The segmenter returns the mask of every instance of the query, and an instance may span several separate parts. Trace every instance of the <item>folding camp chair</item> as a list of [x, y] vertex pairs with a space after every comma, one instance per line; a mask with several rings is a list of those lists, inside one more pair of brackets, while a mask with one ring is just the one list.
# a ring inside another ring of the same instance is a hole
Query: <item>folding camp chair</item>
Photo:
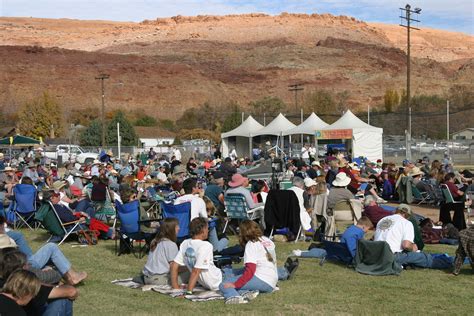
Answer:
[[35, 219], [40, 222], [45, 229], [52, 235], [48, 240], [48, 242], [54, 237], [61, 239], [58, 245], [60, 245], [72, 234], [77, 234], [78, 230], [88, 229], [80, 225], [85, 222], [83, 220], [79, 220], [71, 222], [65, 223], [62, 222], [55, 209], [51, 202], [45, 201], [38, 210], [35, 214]]
[[[117, 201], [115, 203], [118, 218], [120, 222], [120, 228], [116, 230], [122, 244], [126, 246], [131, 251], [134, 256], [140, 259], [142, 257], [142, 253], [146, 247], [146, 239], [149, 235], [141, 230], [140, 225], [145, 222], [156, 221], [154, 220], [144, 221], [140, 220], [140, 205], [138, 200], [136, 200], [125, 204], [123, 204]], [[122, 253], [122, 249], [117, 250], [118, 248], [117, 238], [115, 244], [115, 252], [119, 257]], [[135, 243], [138, 244], [138, 257], [135, 252]], [[141, 244], [145, 242], [143, 246]]]
[[242, 194], [227, 194], [224, 199], [226, 217], [227, 217], [223, 232], [225, 232], [227, 228], [228, 224], [231, 219], [235, 219], [241, 221], [246, 219], [253, 220], [261, 218], [261, 215], [258, 215], [259, 211], [263, 211], [263, 206], [260, 206], [253, 209], [249, 209], [248, 205], [245, 198]]
[[151, 218], [160, 218], [161, 214], [161, 203], [164, 199], [157, 193], [155, 187], [151, 186], [146, 189], [147, 191], [147, 200], [150, 204], [146, 209], [146, 211]]
[[191, 213], [191, 203], [187, 202], [179, 204], [175, 204], [172, 202], [162, 202], [161, 206], [163, 219], [168, 218], [175, 218], [178, 220], [180, 228], [177, 237], [179, 242], [189, 237], [189, 228]]
[[423, 192], [418, 189], [413, 183], [412, 185], [412, 192], [415, 202], [418, 202], [417, 205], [424, 203], [430, 204], [433, 203], [433, 199], [431, 197], [428, 192]]
[[347, 265], [352, 264], [353, 259], [351, 254], [348, 249], [345, 243], [336, 242], [323, 239], [322, 241], [325, 249], [327, 253], [325, 258], [321, 259], [320, 265], [323, 265], [324, 261], [327, 260], [341, 262]]
[[[324, 235], [326, 239], [332, 239], [333, 241], [340, 237], [341, 234], [337, 234], [337, 228], [339, 227], [343, 232], [349, 226], [357, 223], [361, 216], [362, 209], [362, 205], [360, 201], [355, 199], [349, 200], [342, 200], [337, 202], [335, 206], [332, 210], [333, 215], [328, 216], [328, 220], [327, 225], [325, 229]], [[343, 228], [341, 229], [341, 225]]]
[[460, 230], [466, 227], [464, 223], [462, 228], [458, 226], [462, 224], [456, 225], [457, 220], [455, 219], [458, 218], [460, 224], [462, 215], [464, 221], [465, 221], [464, 214], [464, 201], [455, 201], [447, 185], [442, 183], [440, 186], [442, 192], [445, 199], [445, 204], [441, 205], [440, 212], [440, 221], [446, 224], [445, 216], [449, 215], [451, 211], [454, 211], [453, 219], [455, 227]]
[[36, 203], [37, 191], [35, 186], [27, 184], [18, 184], [13, 187], [14, 200], [13, 203], [13, 208], [12, 210], [16, 216], [16, 220], [14, 222], [14, 229], [17, 229], [23, 226], [25, 226], [32, 230], [36, 227], [36, 223], [31, 223], [32, 219], [34, 222], [34, 217], [36, 210]]

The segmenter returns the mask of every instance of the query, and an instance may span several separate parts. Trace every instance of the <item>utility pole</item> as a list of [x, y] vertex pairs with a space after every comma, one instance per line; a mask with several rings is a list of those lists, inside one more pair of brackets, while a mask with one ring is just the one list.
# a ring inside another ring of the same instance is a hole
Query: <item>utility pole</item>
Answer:
[[295, 103], [295, 109], [299, 108], [298, 107], [298, 100], [297, 95], [299, 90], [300, 91], [304, 90], [303, 85], [304, 84], [294, 84], [287, 86], [290, 88], [287, 90], [295, 92], [294, 93]]
[[[420, 8], [416, 8], [411, 11], [411, 7], [408, 3], [404, 8], [400, 8], [401, 12], [400, 17], [402, 21], [399, 25], [407, 29], [407, 82], [406, 93], [407, 113], [408, 127], [408, 131], [406, 135], [406, 151], [407, 159], [411, 159], [411, 144], [410, 146], [412, 132], [411, 123], [411, 109], [410, 100], [411, 96], [410, 91], [410, 29], [419, 30], [419, 29], [411, 26], [411, 21], [417, 22], [421, 21], [412, 18], [411, 16], [414, 12], [414, 14], [420, 14], [421, 10]], [[402, 20], [406, 20], [406, 25], [404, 25]], [[405, 15], [403, 17], [403, 11], [405, 11]]]
[[101, 122], [102, 126], [101, 133], [101, 137], [102, 149], [105, 149], [106, 144], [105, 141], [105, 85], [104, 80], [108, 79], [111, 77], [107, 74], [101, 74], [97, 77], [94, 78], [97, 80], [101, 80], [102, 103], [101, 110]]

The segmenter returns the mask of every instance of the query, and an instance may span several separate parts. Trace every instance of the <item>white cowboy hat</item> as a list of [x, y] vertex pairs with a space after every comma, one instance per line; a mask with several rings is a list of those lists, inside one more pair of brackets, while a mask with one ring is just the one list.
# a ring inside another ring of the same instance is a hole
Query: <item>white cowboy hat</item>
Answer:
[[341, 187], [345, 187], [346, 186], [351, 182], [351, 178], [347, 176], [347, 174], [343, 172], [339, 172], [336, 177], [334, 181], [332, 183], [333, 186]]

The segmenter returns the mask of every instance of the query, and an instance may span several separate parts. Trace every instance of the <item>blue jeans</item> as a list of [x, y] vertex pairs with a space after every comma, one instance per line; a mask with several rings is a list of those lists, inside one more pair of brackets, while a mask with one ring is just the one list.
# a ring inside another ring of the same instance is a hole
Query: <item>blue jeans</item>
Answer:
[[28, 262], [33, 268], [42, 269], [47, 263], [51, 261], [55, 266], [59, 272], [63, 275], [68, 272], [71, 268], [71, 264], [66, 258], [57, 245], [53, 243], [48, 243], [42, 247], [34, 254], [28, 258]]
[[33, 253], [22, 233], [17, 231], [8, 231], [6, 234], [12, 239], [14, 240], [18, 247], [18, 250], [24, 254], [25, 254], [27, 258], [30, 258], [33, 254]]
[[224, 288], [224, 283], [233, 283], [238, 280], [243, 272], [243, 269], [223, 269], [224, 275], [224, 281], [220, 284], [219, 288], [222, 293], [226, 299], [232, 297], [240, 296], [242, 294], [249, 291], [258, 291], [262, 293], [269, 293], [273, 291], [273, 287], [261, 280], [255, 276], [246, 283], [243, 287], [239, 289], [231, 288]]
[[395, 260], [401, 265], [410, 265], [423, 268], [440, 269], [447, 269], [453, 267], [453, 258], [442, 254], [429, 254], [422, 252], [404, 252], [400, 253], [395, 253]]
[[313, 248], [307, 251], [302, 251], [301, 253], [301, 257], [306, 258], [322, 258], [326, 256], [327, 254], [326, 250], [325, 249], [317, 248]]
[[218, 239], [217, 232], [215, 227], [214, 227], [210, 229], [208, 235], [208, 240], [213, 246], [213, 251], [217, 251], [220, 252], [227, 247], [229, 240], [226, 238]]
[[72, 316], [73, 314], [73, 303], [71, 300], [67, 299], [57, 299], [49, 301], [48, 301], [46, 305], [42, 315], [45, 316]]

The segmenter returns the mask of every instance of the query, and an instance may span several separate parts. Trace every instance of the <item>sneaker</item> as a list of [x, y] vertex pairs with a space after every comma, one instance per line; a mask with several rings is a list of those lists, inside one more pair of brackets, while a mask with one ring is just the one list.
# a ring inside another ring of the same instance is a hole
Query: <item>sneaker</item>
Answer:
[[302, 253], [302, 251], [300, 249], [296, 249], [292, 251], [292, 255], [298, 257], [300, 257]]
[[244, 299], [244, 297], [240, 296], [236, 296], [228, 298], [225, 300], [225, 304], [244, 304], [248, 303], [248, 300]]
[[259, 295], [259, 291], [248, 291], [240, 295], [245, 299], [245, 300], [250, 301], [254, 299]]
[[387, 203], [387, 201], [379, 197], [376, 202], [379, 204], [383, 204]]
[[290, 267], [288, 268], [287, 269], [289, 274], [288, 275], [288, 280], [292, 278], [297, 269], [299, 265], [299, 263], [298, 259], [295, 259], [292, 263]]

